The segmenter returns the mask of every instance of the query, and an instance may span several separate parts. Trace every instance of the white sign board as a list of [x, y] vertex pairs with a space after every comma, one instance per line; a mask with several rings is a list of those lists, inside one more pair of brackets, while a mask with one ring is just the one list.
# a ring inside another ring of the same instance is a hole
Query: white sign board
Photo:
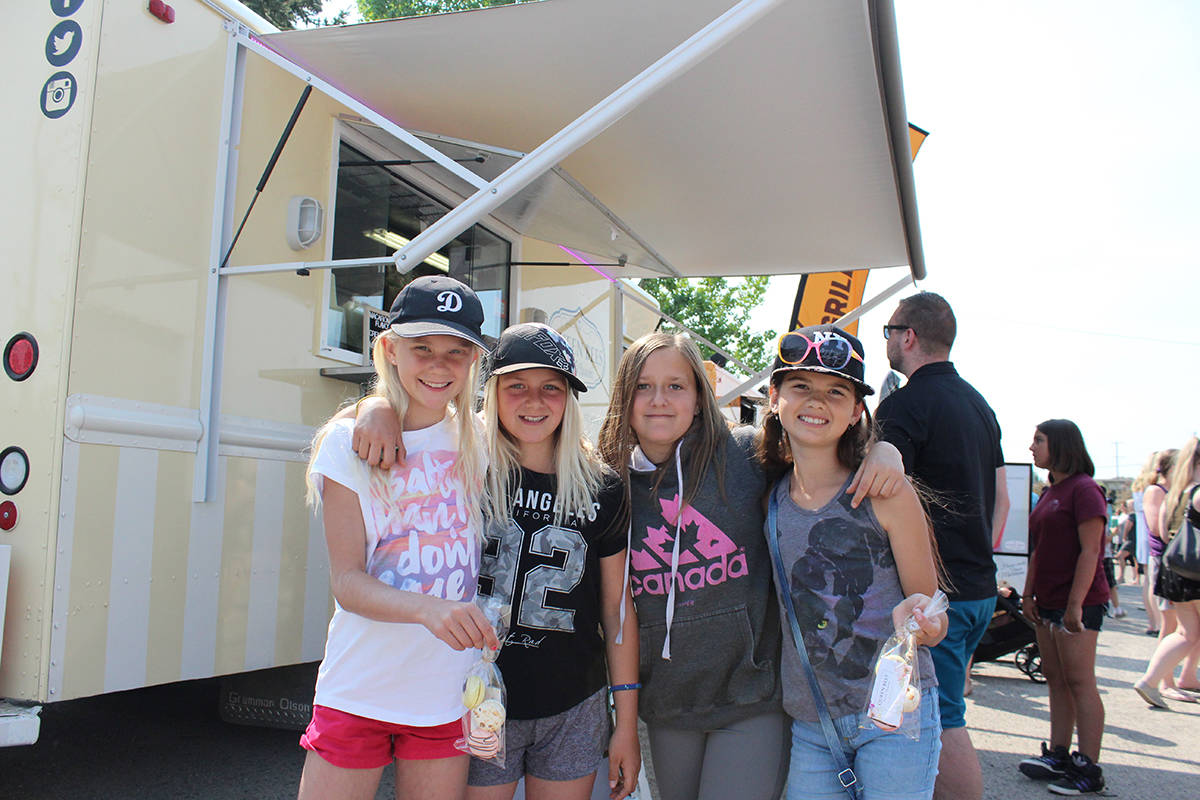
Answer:
[[994, 558], [997, 568], [997, 581], [1008, 583], [1019, 591], [1023, 589], [1028, 566], [1029, 546], [1029, 528], [1028, 524], [1032, 495], [1032, 466], [1027, 463], [1009, 463], [1004, 468], [1010, 505], [1003, 529], [993, 532]]

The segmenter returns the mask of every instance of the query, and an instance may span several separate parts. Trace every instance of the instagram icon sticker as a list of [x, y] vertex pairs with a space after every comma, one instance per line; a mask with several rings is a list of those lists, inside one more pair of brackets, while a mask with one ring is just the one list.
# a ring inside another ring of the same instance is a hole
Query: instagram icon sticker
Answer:
[[74, 103], [77, 92], [77, 82], [71, 73], [63, 71], [52, 74], [44, 85], [41, 95], [41, 111], [47, 118], [56, 119], [66, 114]]

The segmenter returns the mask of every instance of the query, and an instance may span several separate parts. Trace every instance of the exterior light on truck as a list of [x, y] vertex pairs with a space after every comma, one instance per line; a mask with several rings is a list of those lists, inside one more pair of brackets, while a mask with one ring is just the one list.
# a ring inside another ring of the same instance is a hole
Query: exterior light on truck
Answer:
[[29, 476], [29, 462], [26, 454], [20, 447], [10, 446], [0, 452], [0, 491], [7, 495], [14, 495], [23, 489]]
[[23, 381], [33, 373], [38, 361], [38, 349], [36, 341], [31, 334], [22, 332], [15, 335], [9, 340], [4, 349], [3, 362], [4, 370], [13, 381]]
[[5, 501], [0, 504], [0, 530], [5, 531], [10, 531], [16, 526], [18, 515], [17, 506], [11, 501]]

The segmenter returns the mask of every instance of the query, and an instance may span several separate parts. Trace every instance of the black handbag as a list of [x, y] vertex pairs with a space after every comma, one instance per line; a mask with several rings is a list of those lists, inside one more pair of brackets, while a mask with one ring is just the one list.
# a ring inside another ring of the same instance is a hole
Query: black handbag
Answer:
[[[1179, 531], [1172, 537], [1163, 554], [1163, 565], [1172, 572], [1189, 579], [1200, 581], [1200, 532], [1190, 523], [1185, 512], [1184, 522]], [[1189, 510], [1197, 487], [1193, 487], [1188, 496]]]

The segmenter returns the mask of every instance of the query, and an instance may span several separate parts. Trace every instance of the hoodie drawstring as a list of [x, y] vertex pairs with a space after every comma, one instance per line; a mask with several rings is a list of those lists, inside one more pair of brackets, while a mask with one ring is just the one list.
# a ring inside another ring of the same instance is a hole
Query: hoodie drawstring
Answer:
[[632, 509], [629, 513], [629, 523], [627, 529], [627, 539], [626, 556], [624, 563], [622, 590], [619, 612], [619, 629], [614, 644], [621, 645], [623, 641], [624, 623], [625, 625], [627, 599], [629, 595], [632, 529]]
[[681, 466], [680, 447], [678, 444], [674, 455], [678, 493], [678, 502], [671, 564], [670, 583], [666, 609], [666, 629], [662, 655], [663, 659], [670, 660], [670, 637], [675, 609], [676, 579], [678, 569], [683, 509], [683, 479]]
[[[670, 582], [666, 610], [666, 630], [663, 648], [661, 654], [663, 659], [670, 660], [670, 633], [675, 611], [676, 578], [678, 570], [683, 508], [683, 476], [681, 462], [682, 439], [675, 447], [674, 457], [678, 495], [679, 499], [675, 524], [675, 533], [672, 551]], [[633, 511], [630, 507], [629, 514], [630, 521], [627, 531], [627, 542], [622, 594], [619, 615], [620, 631], [615, 641], [618, 645], [622, 643], [624, 622], [626, 615], [626, 601], [630, 584], [630, 573]], [[630, 470], [640, 472], [651, 472], [657, 467], [635, 446], [630, 455]]]

